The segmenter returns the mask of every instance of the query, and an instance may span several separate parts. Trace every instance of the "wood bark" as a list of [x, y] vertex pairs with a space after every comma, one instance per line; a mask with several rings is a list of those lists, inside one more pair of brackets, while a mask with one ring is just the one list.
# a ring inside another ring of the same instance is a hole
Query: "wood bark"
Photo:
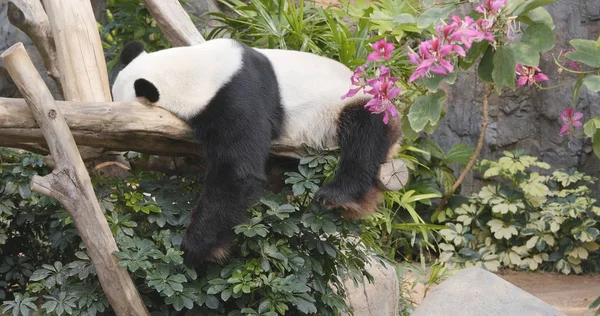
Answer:
[[52, 34], [48, 17], [40, 1], [38, 0], [9, 0], [7, 12], [9, 22], [28, 35], [36, 47], [42, 58], [47, 73], [55, 82], [60, 93], [62, 93], [62, 88], [60, 80], [60, 74], [57, 65], [57, 58], [55, 42]]
[[190, 46], [206, 42], [191, 20], [189, 16], [180, 3], [179, 0], [142, 0], [144, 4], [156, 21], [156, 22], [168, 41], [174, 46]]
[[112, 253], [118, 249], [96, 198], [89, 175], [82, 160], [68, 126], [52, 95], [27, 54], [22, 43], [17, 43], [0, 56], [13, 80], [23, 95], [43, 133], [56, 164], [55, 168], [51, 174], [42, 177], [34, 176], [31, 183], [32, 190], [56, 199], [62, 204], [72, 217], [96, 269], [99, 280], [110, 303], [117, 315], [149, 315], [127, 271], [120, 266], [117, 259]]
[[58, 65], [65, 100], [93, 101], [102, 102], [112, 100], [110, 91], [106, 64], [99, 34], [90, 0], [42, 0], [49, 19], [56, 46]]
[[[124, 103], [120, 102], [84, 102], [56, 101], [56, 106], [60, 108], [71, 130], [73, 136], [78, 145], [102, 148], [109, 150], [125, 151], [130, 150], [144, 153], [168, 156], [201, 156], [195, 139], [189, 126], [184, 122], [169, 112], [159, 107], [148, 106], [137, 102]], [[23, 148], [22, 144], [43, 144], [43, 134], [38, 128], [32, 113], [22, 99], [0, 98], [0, 146], [8, 146]], [[398, 190], [406, 184], [408, 173], [405, 165], [401, 160], [382, 165], [381, 176], [382, 185], [389, 190]], [[274, 155], [298, 158], [306, 154], [301, 145], [276, 141], [272, 143], [271, 151]]]

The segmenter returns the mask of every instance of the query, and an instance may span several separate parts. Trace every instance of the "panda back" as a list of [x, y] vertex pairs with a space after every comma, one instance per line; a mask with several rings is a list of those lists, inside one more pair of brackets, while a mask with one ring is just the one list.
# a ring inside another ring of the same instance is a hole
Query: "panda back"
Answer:
[[[270, 60], [276, 75], [284, 113], [284, 122], [281, 139], [287, 143], [307, 144], [316, 147], [328, 147], [336, 145], [337, 129], [337, 121], [342, 110], [351, 100], [342, 100], [341, 98], [351, 87], [350, 77], [352, 76], [352, 71], [344, 65], [334, 60], [310, 53], [289, 50], [269, 49], [257, 49]], [[365, 97], [361, 94], [355, 98]]]

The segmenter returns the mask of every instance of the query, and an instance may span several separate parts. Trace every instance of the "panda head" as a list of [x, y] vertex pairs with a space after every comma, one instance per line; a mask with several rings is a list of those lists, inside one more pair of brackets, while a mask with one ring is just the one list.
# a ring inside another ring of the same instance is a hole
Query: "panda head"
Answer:
[[129, 80], [130, 74], [136, 73], [139, 71], [130, 71], [138, 68], [134, 66], [130, 67], [131, 64], [147, 55], [145, 48], [143, 43], [135, 41], [126, 44], [123, 49], [120, 56], [120, 61], [124, 68], [119, 73], [113, 87], [113, 97], [115, 101], [131, 101], [133, 98], [132, 92], [135, 92], [135, 99], [143, 98], [152, 103], [158, 102], [160, 95], [158, 89], [153, 83], [146, 79], [142, 78], [135, 79], [133, 83], [133, 90], [127, 89], [121, 83]]

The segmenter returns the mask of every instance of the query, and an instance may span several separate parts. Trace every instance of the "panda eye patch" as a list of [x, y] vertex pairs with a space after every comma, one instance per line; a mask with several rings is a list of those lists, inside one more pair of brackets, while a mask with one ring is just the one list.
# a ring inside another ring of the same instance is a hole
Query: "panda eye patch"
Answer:
[[138, 79], [134, 82], [134, 86], [136, 97], [144, 97], [152, 103], [156, 103], [159, 99], [159, 94], [158, 90], [154, 84], [145, 79]]

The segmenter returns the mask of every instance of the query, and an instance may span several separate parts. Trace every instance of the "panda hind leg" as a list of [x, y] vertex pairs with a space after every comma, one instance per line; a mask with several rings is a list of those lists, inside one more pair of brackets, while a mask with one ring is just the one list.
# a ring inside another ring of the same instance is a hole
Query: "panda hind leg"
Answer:
[[377, 210], [377, 207], [381, 200], [381, 193], [377, 186], [377, 182], [380, 165], [390, 158], [400, 136], [399, 122], [396, 118], [392, 118], [387, 125], [382, 122], [384, 114], [373, 114], [362, 106], [366, 103], [362, 102], [347, 106], [339, 116], [338, 137], [341, 153], [340, 165], [332, 180], [323, 186], [316, 192], [315, 197], [318, 202], [329, 207], [338, 207], [342, 209], [344, 217], [350, 219], [360, 219]]

